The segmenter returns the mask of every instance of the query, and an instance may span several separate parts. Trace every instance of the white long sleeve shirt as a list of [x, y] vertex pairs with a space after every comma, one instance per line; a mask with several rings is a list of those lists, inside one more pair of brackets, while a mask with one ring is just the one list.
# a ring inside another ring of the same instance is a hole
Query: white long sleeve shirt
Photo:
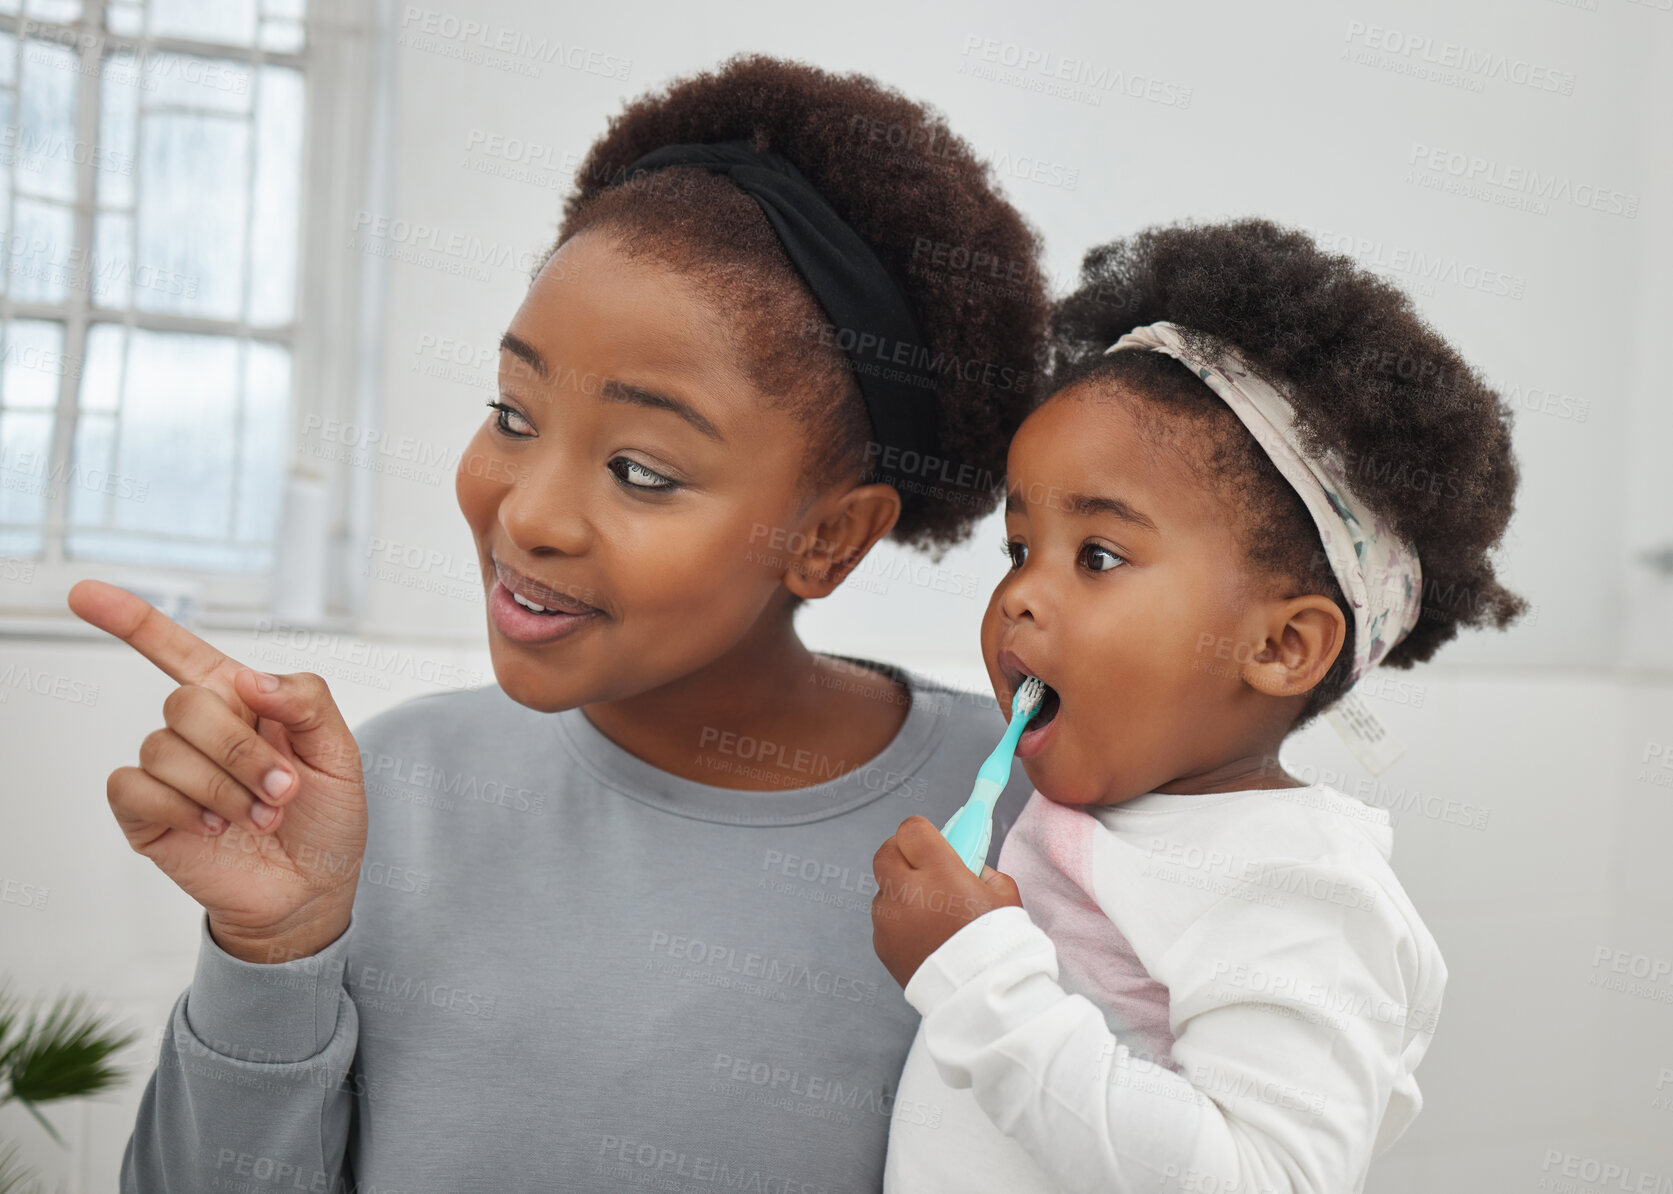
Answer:
[[1167, 1191], [1171, 1194], [1344, 1194], [1362, 1189], [1370, 1162], [1399, 1137], [1422, 1106], [1413, 1072], [1432, 1039], [1447, 972], [1439, 951], [1388, 864], [1393, 842], [1387, 813], [1321, 785], [1302, 788], [1191, 795], [1149, 793], [1110, 808], [1056, 806], [1036, 791], [1003, 844], [998, 868], [1016, 879], [1025, 906], [997, 909], [971, 922], [929, 956], [905, 988], [906, 1000], [923, 1015], [893, 1106], [885, 1194]]

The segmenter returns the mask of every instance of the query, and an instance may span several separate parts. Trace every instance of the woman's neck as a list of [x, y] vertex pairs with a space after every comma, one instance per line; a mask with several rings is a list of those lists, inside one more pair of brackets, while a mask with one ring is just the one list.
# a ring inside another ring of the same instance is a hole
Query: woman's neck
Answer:
[[672, 683], [626, 699], [582, 706], [587, 720], [618, 745], [648, 763], [681, 778], [717, 786], [753, 790], [780, 790], [824, 782], [869, 762], [889, 744], [904, 722], [910, 697], [904, 687], [882, 674], [808, 651], [796, 633], [788, 609], [778, 617], [764, 616], [746, 639], [707, 666]]

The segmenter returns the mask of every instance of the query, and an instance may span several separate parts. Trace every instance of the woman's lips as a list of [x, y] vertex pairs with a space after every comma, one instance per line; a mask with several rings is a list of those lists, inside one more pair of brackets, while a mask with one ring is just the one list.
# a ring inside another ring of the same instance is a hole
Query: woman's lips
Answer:
[[489, 592], [488, 605], [490, 619], [495, 628], [507, 639], [523, 645], [532, 645], [550, 642], [569, 635], [602, 618], [600, 611], [585, 606], [586, 612], [570, 612], [554, 606], [554, 612], [537, 613], [519, 604], [504, 583], [496, 579]]
[[491, 557], [497, 581], [507, 589], [548, 610], [555, 610], [570, 614], [586, 614], [600, 612], [594, 605], [572, 594], [521, 574], [496, 557]]

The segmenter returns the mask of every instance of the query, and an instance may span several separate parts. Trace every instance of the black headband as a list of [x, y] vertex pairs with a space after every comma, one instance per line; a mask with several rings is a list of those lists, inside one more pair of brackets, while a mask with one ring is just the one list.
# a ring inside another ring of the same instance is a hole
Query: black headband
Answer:
[[793, 264], [830, 321], [832, 336], [848, 357], [867, 408], [874, 439], [867, 456], [879, 479], [901, 490], [940, 463], [935, 374], [928, 364], [934, 357], [921, 335], [911, 303], [877, 255], [788, 160], [773, 151], [760, 151], [744, 140], [717, 143], [667, 145], [645, 154], [626, 167], [622, 177], [672, 166], [697, 166], [726, 176], [759, 204]]

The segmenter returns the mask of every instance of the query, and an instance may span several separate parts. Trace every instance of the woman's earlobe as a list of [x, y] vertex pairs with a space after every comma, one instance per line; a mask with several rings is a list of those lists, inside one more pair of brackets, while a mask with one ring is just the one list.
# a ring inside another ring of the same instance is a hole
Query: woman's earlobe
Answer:
[[892, 529], [899, 517], [900, 499], [897, 491], [883, 483], [857, 486], [843, 495], [821, 523], [803, 539], [804, 548], [791, 562], [783, 582], [796, 596], [808, 599], [826, 596], [833, 592], [858, 565], [880, 539]]

